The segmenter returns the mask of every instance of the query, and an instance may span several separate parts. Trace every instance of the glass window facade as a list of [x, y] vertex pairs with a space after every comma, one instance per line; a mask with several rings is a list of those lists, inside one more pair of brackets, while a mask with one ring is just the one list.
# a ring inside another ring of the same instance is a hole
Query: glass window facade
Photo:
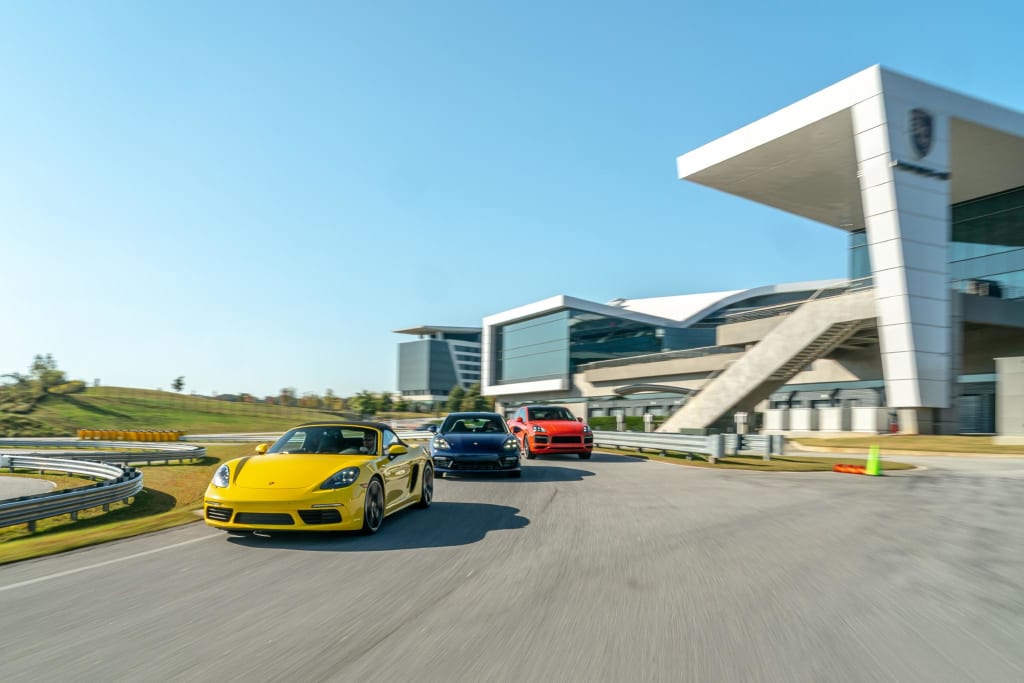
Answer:
[[568, 309], [539, 317], [502, 326], [496, 329], [496, 382], [503, 383], [558, 378], [563, 378], [576, 371], [578, 365], [594, 361], [660, 352], [664, 350], [665, 330], [656, 326], [579, 310]]
[[571, 311], [566, 310], [502, 326], [496, 329], [496, 380], [500, 383], [565, 377], [568, 371], [568, 321]]
[[863, 230], [859, 230], [850, 233], [849, 238], [849, 279], [858, 279], [870, 276], [872, 275], [866, 232]]
[[950, 253], [950, 270], [955, 289], [964, 292], [1010, 299], [1024, 298], [1024, 186], [1009, 191], [952, 205], [952, 231]]

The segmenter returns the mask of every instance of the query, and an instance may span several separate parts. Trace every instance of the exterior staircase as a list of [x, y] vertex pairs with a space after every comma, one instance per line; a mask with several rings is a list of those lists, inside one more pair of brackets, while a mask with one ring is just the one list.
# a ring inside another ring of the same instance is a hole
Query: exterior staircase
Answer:
[[754, 406], [790, 380], [815, 360], [826, 356], [846, 341], [874, 323], [876, 312], [873, 289], [863, 289], [852, 293], [807, 302], [790, 314], [742, 356], [709, 378], [703, 387], [659, 427], [658, 431], [675, 432], [682, 428], [706, 428], [728, 414], [740, 410], [752, 410]]

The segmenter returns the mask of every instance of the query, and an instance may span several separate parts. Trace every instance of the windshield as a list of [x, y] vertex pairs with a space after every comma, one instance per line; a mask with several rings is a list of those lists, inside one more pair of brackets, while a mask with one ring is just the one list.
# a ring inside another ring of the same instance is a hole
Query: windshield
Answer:
[[267, 453], [340, 454], [376, 454], [379, 450], [380, 431], [371, 428], [340, 426], [310, 426], [296, 428], [286, 433], [268, 449]]
[[440, 433], [472, 433], [476, 434], [485, 433], [508, 433], [508, 429], [504, 420], [498, 415], [489, 416], [485, 415], [449, 415], [440, 428]]
[[575, 417], [569, 410], [559, 407], [548, 407], [544, 408], [528, 408], [528, 418], [531, 421], [548, 420], [561, 420], [576, 421]]

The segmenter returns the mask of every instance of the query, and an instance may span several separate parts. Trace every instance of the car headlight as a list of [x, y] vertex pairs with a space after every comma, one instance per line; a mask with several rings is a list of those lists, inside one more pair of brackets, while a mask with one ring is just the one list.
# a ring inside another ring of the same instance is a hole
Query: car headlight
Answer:
[[507, 451], [518, 451], [519, 447], [519, 443], [517, 439], [513, 437], [505, 441], [503, 445], [503, 449]]
[[450, 443], [442, 437], [438, 436], [433, 439], [432, 445], [435, 450], [450, 450], [451, 448]]
[[546, 432], [545, 428], [539, 425], [536, 425], [532, 426], [532, 431], [536, 433], [542, 433]]
[[591, 428], [587, 425], [583, 425], [583, 433], [589, 433], [592, 431]]
[[212, 486], [220, 488], [225, 488], [229, 485], [230, 477], [230, 470], [226, 464], [222, 464], [216, 471], [212, 480]]
[[351, 485], [359, 478], [360, 472], [360, 467], [348, 467], [336, 473], [321, 484], [320, 489], [327, 490], [344, 488]]

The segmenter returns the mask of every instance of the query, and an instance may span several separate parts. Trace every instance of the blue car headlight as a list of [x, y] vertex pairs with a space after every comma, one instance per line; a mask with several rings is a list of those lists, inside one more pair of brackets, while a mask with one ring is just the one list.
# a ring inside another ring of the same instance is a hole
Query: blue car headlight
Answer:
[[336, 473], [326, 480], [319, 488], [322, 490], [327, 490], [344, 488], [351, 485], [359, 478], [360, 472], [360, 467], [348, 467]]
[[441, 436], [436, 436], [432, 442], [432, 446], [434, 450], [450, 450], [451, 446], [449, 442]]
[[226, 464], [222, 464], [216, 471], [211, 482], [214, 487], [223, 488], [228, 487], [230, 480], [230, 470]]
[[503, 444], [503, 450], [517, 452], [519, 449], [519, 441], [513, 437], [506, 440]]

